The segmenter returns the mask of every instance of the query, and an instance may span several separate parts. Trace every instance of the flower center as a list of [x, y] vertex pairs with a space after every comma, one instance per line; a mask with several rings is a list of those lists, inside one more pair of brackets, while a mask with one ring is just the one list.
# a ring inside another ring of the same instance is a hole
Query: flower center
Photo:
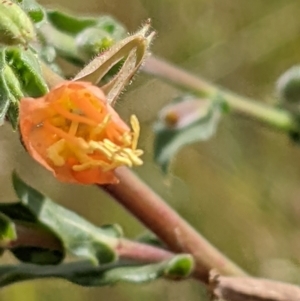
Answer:
[[71, 165], [74, 171], [81, 171], [97, 167], [101, 168], [104, 172], [109, 171], [123, 165], [130, 167], [144, 163], [139, 157], [143, 154], [142, 150], [137, 149], [137, 144], [139, 136], [140, 130], [138, 119], [135, 115], [131, 115], [130, 122], [132, 130], [128, 129], [122, 120], [108, 112], [104, 104], [87, 92], [84, 92], [84, 96], [77, 93], [74, 97], [62, 97], [50, 104], [51, 112], [51, 118], [43, 122], [44, 127], [55, 136], [56, 142], [47, 149], [47, 158], [56, 166]]

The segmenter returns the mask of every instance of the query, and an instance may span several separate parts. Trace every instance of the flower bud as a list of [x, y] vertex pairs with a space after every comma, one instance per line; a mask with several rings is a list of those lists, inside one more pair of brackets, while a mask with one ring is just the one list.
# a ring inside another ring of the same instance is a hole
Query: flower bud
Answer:
[[7, 0], [1, 2], [0, 9], [0, 39], [1, 43], [8, 45], [13, 45], [20, 44], [27, 45], [27, 43], [35, 38], [35, 31], [32, 23], [30, 19], [27, 15], [21, 8], [21, 7], [14, 2]]

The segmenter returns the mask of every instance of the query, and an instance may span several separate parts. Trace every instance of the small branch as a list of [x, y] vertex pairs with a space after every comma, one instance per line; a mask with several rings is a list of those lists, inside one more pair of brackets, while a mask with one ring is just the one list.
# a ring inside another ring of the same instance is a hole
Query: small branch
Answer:
[[296, 301], [300, 301], [300, 287], [293, 285], [275, 281], [263, 279], [246, 277], [232, 277], [216, 276], [212, 276], [210, 284], [212, 294], [215, 298], [227, 301]]
[[165, 61], [154, 56], [150, 56], [146, 61], [143, 67], [143, 71], [147, 73], [161, 78], [184, 89], [208, 98], [218, 96], [222, 96], [229, 106], [231, 110], [249, 117], [280, 130], [288, 132], [299, 131], [299, 124], [288, 111], [272, 107], [246, 97], [238, 95], [234, 93], [218, 87], [212, 84], [198, 76], [196, 76]]
[[162, 261], [170, 258], [175, 255], [170, 252], [160, 248], [129, 240], [125, 239], [120, 239], [119, 246], [115, 249], [120, 258], [125, 259], [132, 260], [145, 263], [153, 263]]
[[152, 231], [169, 247], [171, 251], [178, 253], [189, 253], [194, 257], [196, 266], [196, 274], [199, 279], [206, 283], [208, 282], [208, 274], [211, 269], [217, 269], [220, 274], [227, 275], [243, 276], [246, 274], [242, 270], [222, 254], [196, 231], [143, 182], [128, 169], [124, 167], [120, 167], [115, 172], [121, 183], [115, 185], [99, 186], [115, 198], [116, 201], [122, 205], [132, 214], [137, 218], [148, 228]]

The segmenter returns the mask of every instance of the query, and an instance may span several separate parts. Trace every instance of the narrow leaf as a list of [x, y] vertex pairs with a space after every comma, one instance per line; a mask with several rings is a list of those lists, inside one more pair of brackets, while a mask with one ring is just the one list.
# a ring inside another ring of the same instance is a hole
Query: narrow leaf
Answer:
[[29, 209], [38, 221], [45, 225], [55, 233], [62, 241], [66, 250], [79, 257], [88, 259], [97, 264], [102, 263], [107, 263], [116, 260], [116, 254], [114, 250], [119, 241], [111, 235], [111, 228], [107, 231], [106, 229], [102, 229], [91, 224], [76, 214], [64, 208], [53, 202], [48, 198], [22, 181], [16, 174], [13, 174], [13, 185], [22, 205]]
[[48, 19], [58, 30], [71, 34], [75, 35], [82, 31], [83, 30], [89, 27], [94, 26], [98, 23], [96, 18], [88, 17], [80, 17], [71, 15], [61, 11], [55, 10], [48, 10], [47, 15], [48, 15]]
[[16, 258], [23, 262], [33, 263], [42, 265], [49, 264], [58, 264], [65, 258], [65, 252], [61, 241], [53, 231], [38, 221], [30, 211], [20, 203], [0, 203], [0, 214], [9, 218], [18, 236], [16, 239], [5, 247], [10, 250]]
[[0, 243], [2, 247], [9, 242], [16, 239], [17, 235], [16, 234], [16, 230], [14, 224], [11, 219], [2, 213], [0, 213]]
[[[160, 263], [141, 266], [127, 266], [123, 264], [107, 264], [96, 267], [87, 262], [80, 262], [64, 264], [56, 266], [45, 266], [41, 267], [36, 265], [25, 264], [17, 265], [2, 265], [0, 268], [0, 287], [19, 282], [21, 281], [53, 277], [64, 279], [82, 286], [102, 286], [115, 284], [121, 282], [141, 283], [151, 281], [161, 277], [175, 279], [181, 279], [189, 276], [193, 269], [193, 261], [191, 255], [179, 255], [169, 261], [165, 261]], [[184, 266], [183, 272], [169, 274], [170, 266]]]
[[18, 79], [6, 61], [6, 48], [1, 48], [0, 51], [0, 125], [4, 125], [3, 124], [6, 118], [8, 119], [12, 126], [15, 130], [17, 129], [18, 119], [18, 101], [22, 95], [22, 92], [20, 87], [20, 83]]
[[46, 83], [42, 75], [40, 63], [36, 54], [32, 50], [28, 49], [27, 50], [19, 48], [10, 48], [6, 50], [7, 61], [16, 74], [20, 80], [22, 87], [23, 92], [32, 97], [38, 97], [43, 95], [48, 92], [48, 88]]
[[41, 73], [40, 65], [37, 57], [31, 50], [27, 50], [15, 47], [5, 48], [0, 48], [0, 121], [0, 125], [4, 124], [5, 118], [10, 122], [14, 130], [16, 130], [18, 126], [19, 104], [20, 99], [26, 94], [34, 97], [44, 95], [48, 90], [48, 88]]
[[78, 35], [84, 31], [89, 28], [96, 28], [101, 29], [110, 34], [114, 40], [118, 41], [123, 38], [126, 33], [124, 26], [111, 16], [105, 15], [97, 17], [80, 17], [77, 15], [75, 16], [62, 11], [54, 10], [48, 10], [47, 15], [48, 15], [48, 19], [52, 25], [53, 25], [59, 30], [74, 36]]

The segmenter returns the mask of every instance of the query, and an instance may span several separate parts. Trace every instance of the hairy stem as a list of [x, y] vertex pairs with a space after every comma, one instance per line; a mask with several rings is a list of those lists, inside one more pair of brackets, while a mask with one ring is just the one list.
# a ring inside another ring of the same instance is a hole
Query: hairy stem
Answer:
[[115, 172], [121, 183], [115, 185], [99, 186], [112, 196], [132, 214], [137, 218], [148, 228], [152, 231], [169, 247], [171, 251], [178, 253], [190, 253], [194, 258], [196, 266], [196, 273], [197, 277], [206, 283], [208, 282], [208, 277], [210, 269], [216, 269], [221, 275], [229, 275], [240, 276], [247, 275], [241, 269], [222, 254], [194, 229], [156, 194], [144, 183], [128, 169], [124, 167], [120, 167]]
[[195, 93], [201, 96], [209, 98], [218, 96], [223, 98], [227, 103], [232, 111], [248, 116], [267, 125], [286, 132], [299, 132], [299, 124], [288, 111], [266, 105], [262, 103], [226, 90], [216, 86], [203, 79], [173, 65], [161, 59], [152, 56], [148, 58], [143, 67], [143, 71], [147, 73], [163, 79], [184, 89]]
[[119, 244], [116, 249], [116, 251], [120, 258], [125, 259], [146, 263], [150, 263], [159, 262], [165, 260], [170, 259], [174, 254], [166, 250], [156, 247], [141, 243], [124, 239], [120, 239]]

